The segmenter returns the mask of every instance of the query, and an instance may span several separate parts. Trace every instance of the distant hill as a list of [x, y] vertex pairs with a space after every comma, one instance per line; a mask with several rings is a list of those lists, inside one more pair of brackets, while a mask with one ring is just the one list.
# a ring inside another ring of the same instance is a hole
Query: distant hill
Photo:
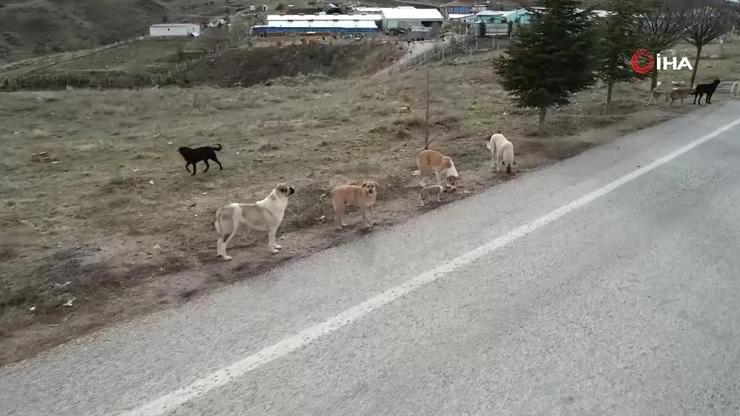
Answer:
[[249, 3], [258, 4], [260, 1], [238, 0], [0, 0], [0, 64], [22, 59], [36, 55], [87, 48], [120, 40], [147, 34], [149, 25], [167, 20], [197, 22], [212, 16], [221, 16], [240, 7], [244, 7]]

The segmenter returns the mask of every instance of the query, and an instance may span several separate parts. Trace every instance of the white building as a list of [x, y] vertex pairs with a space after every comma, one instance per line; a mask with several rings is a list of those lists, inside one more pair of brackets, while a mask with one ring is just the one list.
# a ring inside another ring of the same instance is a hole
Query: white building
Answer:
[[441, 27], [444, 18], [438, 9], [426, 8], [422, 9], [418, 8], [403, 6], [405, 7], [385, 8], [381, 8], [382, 22], [382, 30], [387, 33], [390, 29], [397, 28], [409, 29], [413, 26], [419, 26], [430, 27], [434, 29]]
[[296, 22], [301, 21], [306, 21], [310, 22], [315, 21], [346, 22], [373, 21], [381, 21], [382, 17], [379, 13], [375, 14], [349, 14], [345, 15], [339, 14], [335, 14], [329, 15], [322, 13], [320, 14], [277, 15], [267, 15], [267, 22], [278, 21]]
[[155, 24], [150, 26], [150, 36], [155, 37], [173, 37], [196, 36], [200, 35], [200, 24], [182, 23], [166, 23], [164, 24]]

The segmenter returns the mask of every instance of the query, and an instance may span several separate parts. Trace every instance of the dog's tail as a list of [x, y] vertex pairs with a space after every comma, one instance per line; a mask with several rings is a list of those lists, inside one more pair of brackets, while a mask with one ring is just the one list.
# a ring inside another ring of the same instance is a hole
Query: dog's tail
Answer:
[[221, 151], [223, 147], [222, 146], [221, 144], [217, 144], [218, 147], [216, 148], [214, 148], [214, 150], [219, 151]]

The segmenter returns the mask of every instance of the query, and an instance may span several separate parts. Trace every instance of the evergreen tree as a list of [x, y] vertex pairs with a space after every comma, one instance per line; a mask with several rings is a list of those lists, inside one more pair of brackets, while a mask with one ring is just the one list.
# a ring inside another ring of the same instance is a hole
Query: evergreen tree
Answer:
[[635, 17], [641, 10], [642, 0], [610, 0], [607, 5], [610, 14], [602, 19], [598, 24], [597, 63], [598, 76], [607, 85], [607, 94], [604, 111], [607, 111], [613, 95], [613, 88], [616, 83], [632, 81], [636, 76], [629, 63], [631, 54], [640, 47], [637, 32]]
[[506, 55], [497, 60], [496, 71], [502, 78], [502, 85], [514, 98], [516, 104], [521, 107], [539, 109], [538, 133], [543, 135], [547, 108], [558, 105], [567, 105], [571, 95], [584, 89], [595, 81], [594, 71], [595, 67], [593, 36], [593, 14], [588, 10], [580, 12], [577, 8], [578, 4], [577, 0], [541, 0], [540, 5], [543, 9], [532, 9], [533, 16], [529, 27], [522, 27]]

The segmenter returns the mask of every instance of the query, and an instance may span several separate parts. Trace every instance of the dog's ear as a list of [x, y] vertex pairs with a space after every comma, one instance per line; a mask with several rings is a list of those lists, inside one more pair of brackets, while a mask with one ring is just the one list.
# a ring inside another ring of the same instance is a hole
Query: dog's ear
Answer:
[[278, 192], [284, 195], [287, 195], [288, 193], [288, 187], [284, 184], [278, 184], [278, 186], [276, 188]]

